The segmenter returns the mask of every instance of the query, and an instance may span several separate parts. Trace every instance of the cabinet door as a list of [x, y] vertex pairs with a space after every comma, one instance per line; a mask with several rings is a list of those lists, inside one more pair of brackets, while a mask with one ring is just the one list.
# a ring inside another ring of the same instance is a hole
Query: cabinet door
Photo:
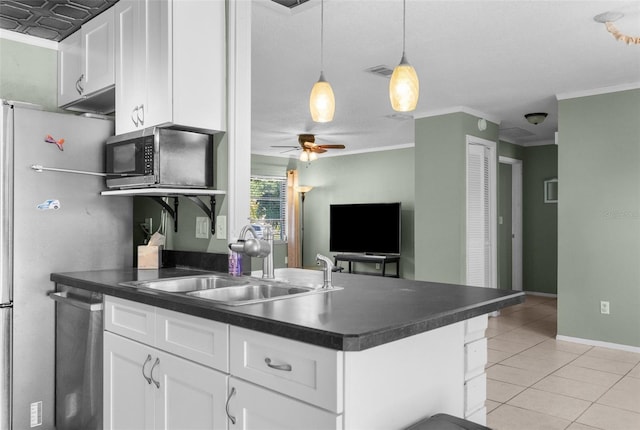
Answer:
[[104, 430], [121, 430], [130, 429], [145, 430], [154, 428], [154, 389], [148, 380], [153, 362], [151, 356], [151, 348], [109, 332], [104, 332]]
[[227, 376], [222, 373], [175, 356], [157, 351], [158, 363], [154, 368], [153, 373], [154, 386], [157, 380], [158, 387], [153, 387], [156, 392], [156, 428], [165, 430], [216, 429], [227, 430], [227, 418], [225, 412], [225, 405], [227, 389]]
[[[144, 107], [145, 123], [146, 127], [165, 124], [173, 121], [173, 102], [172, 97], [173, 93], [172, 76], [173, 71], [172, 12], [172, 1], [166, 0], [146, 0], [146, 20], [148, 25], [145, 29], [144, 37], [147, 42], [147, 51], [146, 102]], [[190, 50], [193, 56], [193, 46]], [[199, 56], [207, 54], [195, 54]]]
[[83, 95], [79, 88], [82, 72], [82, 38], [81, 31], [77, 31], [59, 43], [58, 58], [58, 106], [63, 106], [80, 98]]
[[115, 5], [116, 35], [115, 75], [116, 89], [116, 134], [120, 134], [135, 130], [144, 126], [145, 83], [144, 78], [146, 73], [145, 64], [145, 22], [144, 18], [145, 8], [145, 2], [133, 0], [121, 0]]
[[230, 429], [257, 430], [295, 430], [304, 429], [308, 430], [319, 429], [342, 429], [342, 415], [337, 415], [291, 398], [238, 379], [231, 377], [229, 384], [229, 406], [228, 411], [230, 418]]
[[115, 56], [114, 45], [115, 41], [114, 26], [114, 8], [110, 8], [105, 11], [82, 26], [84, 61], [84, 94], [89, 94], [113, 86], [115, 82], [114, 71], [114, 64]]

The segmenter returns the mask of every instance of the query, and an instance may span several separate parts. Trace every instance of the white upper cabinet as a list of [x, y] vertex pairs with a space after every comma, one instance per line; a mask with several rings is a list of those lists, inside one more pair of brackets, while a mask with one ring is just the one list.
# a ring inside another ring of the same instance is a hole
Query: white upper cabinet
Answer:
[[187, 128], [211, 132], [226, 130], [226, 59], [225, 0], [204, 1], [192, 0], [121, 0], [115, 5], [116, 25], [116, 135], [153, 126], [175, 125]]
[[106, 113], [112, 113], [115, 107], [113, 90], [115, 83], [115, 32], [114, 9], [110, 8], [82, 26], [80, 30], [60, 42], [58, 56], [58, 106], [77, 111], [88, 111]]

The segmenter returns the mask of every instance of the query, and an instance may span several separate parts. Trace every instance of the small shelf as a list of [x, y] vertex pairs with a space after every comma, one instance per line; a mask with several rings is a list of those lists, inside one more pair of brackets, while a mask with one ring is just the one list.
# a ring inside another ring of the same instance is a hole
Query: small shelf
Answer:
[[[107, 196], [137, 196], [148, 197], [155, 201], [160, 205], [169, 213], [174, 220], [174, 231], [178, 233], [178, 197], [184, 197], [190, 200], [204, 212], [211, 221], [211, 234], [215, 236], [215, 206], [216, 202], [215, 199], [217, 195], [226, 195], [226, 191], [206, 189], [176, 188], [142, 188], [138, 189], [127, 189], [102, 191], [100, 195]], [[201, 196], [210, 196], [210, 205], [209, 207], [197, 197]], [[161, 197], [172, 197], [174, 200], [173, 208], [164, 201]]]
[[203, 189], [181, 188], [151, 188], [111, 190], [101, 192], [102, 195], [109, 196], [156, 196], [161, 197], [170, 196], [202, 196], [221, 195], [225, 195], [226, 191], [219, 190]]

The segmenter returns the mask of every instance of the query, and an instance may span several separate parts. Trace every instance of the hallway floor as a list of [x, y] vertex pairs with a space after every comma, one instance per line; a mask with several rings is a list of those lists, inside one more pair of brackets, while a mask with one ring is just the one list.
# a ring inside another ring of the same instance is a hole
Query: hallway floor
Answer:
[[636, 353], [555, 340], [556, 332], [557, 298], [528, 295], [524, 303], [504, 309], [499, 317], [490, 317], [487, 333], [488, 340], [487, 389], [487, 425], [495, 430], [553, 430], [557, 429], [578, 430], [640, 430], [640, 353]]

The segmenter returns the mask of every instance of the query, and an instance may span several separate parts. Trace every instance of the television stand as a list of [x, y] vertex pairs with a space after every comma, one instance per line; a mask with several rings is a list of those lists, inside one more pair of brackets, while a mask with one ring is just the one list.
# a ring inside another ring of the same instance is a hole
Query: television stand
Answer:
[[[334, 256], [334, 264], [338, 267], [338, 262], [343, 261], [348, 262], [348, 273], [355, 273], [355, 262], [366, 263], [375, 263], [381, 265], [381, 276], [387, 276], [399, 278], [399, 271], [400, 255], [394, 255], [393, 256], [387, 255], [358, 254], [338, 254]], [[396, 270], [395, 275], [386, 275], [386, 265], [389, 263], [396, 263]], [[363, 272], [359, 272], [365, 274], [374, 274], [376, 273]]]

